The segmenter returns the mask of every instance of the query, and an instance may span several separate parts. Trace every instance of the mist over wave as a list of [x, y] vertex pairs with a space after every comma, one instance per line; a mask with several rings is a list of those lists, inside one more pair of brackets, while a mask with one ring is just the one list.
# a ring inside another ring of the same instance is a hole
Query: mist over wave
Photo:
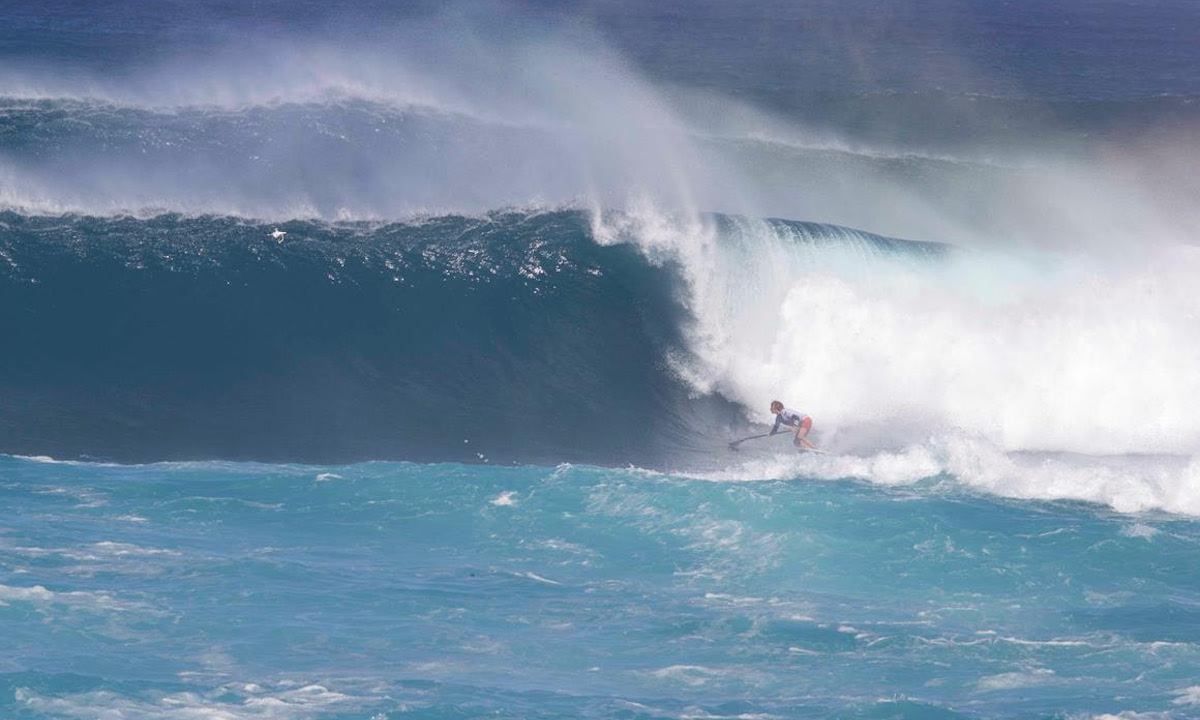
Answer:
[[[412, 17], [355, 34], [346, 29], [271, 31], [252, 38], [221, 33], [124, 61], [118, 72], [98, 72], [53, 55], [0, 68], [0, 204], [24, 212], [93, 214], [182, 212], [268, 219], [402, 219], [417, 214], [477, 213], [533, 203], [589, 203], [615, 209], [650, 201], [665, 211], [726, 213], [827, 222], [886, 235], [977, 246], [1080, 247], [1111, 253], [1131, 240], [1153, 244], [1192, 243], [1197, 222], [1195, 165], [1196, 89], [1162, 80], [1164, 91], [1148, 94], [1129, 82], [1126, 93], [1087, 83], [1035, 96], [1015, 85], [1000, 93], [975, 57], [891, 75], [861, 67], [832, 95], [818, 61], [779, 80], [789, 89], [762, 98], [767, 77], [745, 78], [745, 85], [687, 85], [695, 70], [650, 64], [635, 36], [613, 36], [608, 19], [532, 10], [504, 12], [473, 5], [470, 10], [415, 10]], [[810, 31], [820, 46], [854, 48], [844, 28], [818, 12]], [[711, 46], [712, 62], [753, 51], [729, 44]], [[944, 89], [930, 95], [919, 74]]]

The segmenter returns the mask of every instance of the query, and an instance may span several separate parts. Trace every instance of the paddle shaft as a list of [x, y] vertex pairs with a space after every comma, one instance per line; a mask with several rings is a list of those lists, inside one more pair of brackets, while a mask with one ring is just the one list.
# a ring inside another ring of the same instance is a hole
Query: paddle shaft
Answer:
[[774, 433], [765, 433], [762, 434], [751, 436], [734, 441], [729, 443], [729, 447], [735, 449], [737, 445], [748, 440], [761, 438], [770, 436]]

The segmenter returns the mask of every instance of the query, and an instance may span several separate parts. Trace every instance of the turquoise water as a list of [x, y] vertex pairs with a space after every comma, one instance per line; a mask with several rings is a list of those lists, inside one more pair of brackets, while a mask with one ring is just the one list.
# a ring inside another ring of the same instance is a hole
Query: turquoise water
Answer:
[[374, 463], [339, 467], [214, 463], [121, 466], [0, 458], [0, 638], [0, 716], [15, 718], [716, 718], [1000, 718], [1085, 717], [1136, 711], [1123, 717], [1193, 718], [1200, 707], [1200, 528], [1191, 517], [1119, 514], [1090, 504], [1007, 500], [968, 492], [944, 477], [892, 488], [851, 481], [717, 481], [630, 469], [465, 466]]

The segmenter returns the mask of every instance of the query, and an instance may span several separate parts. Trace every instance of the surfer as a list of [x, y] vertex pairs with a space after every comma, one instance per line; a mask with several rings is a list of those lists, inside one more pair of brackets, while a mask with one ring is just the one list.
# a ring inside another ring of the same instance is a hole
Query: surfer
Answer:
[[775, 400], [770, 405], [771, 412], [776, 415], [775, 423], [770, 434], [774, 435], [778, 432], [781, 425], [796, 429], [794, 444], [809, 450], [817, 450], [816, 446], [806, 438], [812, 426], [812, 419], [806, 414], [785, 408], [782, 402]]

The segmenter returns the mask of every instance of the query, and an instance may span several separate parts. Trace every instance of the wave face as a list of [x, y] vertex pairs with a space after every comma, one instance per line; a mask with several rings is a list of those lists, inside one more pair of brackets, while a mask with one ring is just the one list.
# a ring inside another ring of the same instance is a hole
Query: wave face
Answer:
[[271, 459], [424, 459], [652, 462], [733, 407], [719, 399], [693, 400], [663, 364], [667, 354], [686, 352], [681, 335], [685, 309], [673, 298], [670, 273], [647, 263], [631, 246], [602, 247], [591, 241], [585, 215], [567, 211], [432, 219], [426, 222], [375, 226], [290, 222], [282, 245], [267, 235], [275, 227], [222, 218], [36, 218], [2, 215], [0, 290], [7, 347], [3, 363], [5, 449], [68, 457], [86, 454], [129, 460], [208, 457]]

